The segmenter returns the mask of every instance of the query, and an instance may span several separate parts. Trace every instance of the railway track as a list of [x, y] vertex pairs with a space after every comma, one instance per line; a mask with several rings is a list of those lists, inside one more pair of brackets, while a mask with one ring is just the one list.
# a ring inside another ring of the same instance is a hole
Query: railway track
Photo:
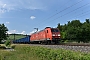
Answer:
[[[90, 43], [60, 43], [58, 44], [46, 44], [49, 45], [58, 45], [69, 46], [90, 46]], [[46, 45], [44, 44], [32, 44], [35, 45]]]
[[90, 46], [90, 43], [61, 43], [57, 45], [61, 45], [72, 46]]
[[83, 52], [88, 53], [90, 53], [90, 43], [63, 43], [61, 44], [55, 44], [47, 45], [35, 44], [29, 44], [32, 46], [39, 46], [48, 48], [55, 49], [61, 49], [70, 50]]

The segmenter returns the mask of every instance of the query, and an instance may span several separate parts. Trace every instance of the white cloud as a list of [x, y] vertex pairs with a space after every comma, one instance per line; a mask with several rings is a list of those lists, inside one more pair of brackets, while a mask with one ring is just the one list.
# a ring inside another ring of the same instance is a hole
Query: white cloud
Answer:
[[0, 13], [5, 13], [7, 11], [4, 9], [0, 9]]
[[11, 30], [11, 31], [6, 32], [9, 34], [17, 33], [19, 31], [15, 30]]
[[32, 20], [36, 18], [35, 16], [31, 16], [30, 19], [32, 19]]
[[13, 9], [12, 5], [7, 4], [9, 3], [5, 4], [4, 1], [0, 1], [0, 14], [3, 13], [11, 11], [9, 10], [13, 10]]
[[11, 22], [6, 22], [6, 24], [9, 24]]
[[30, 35], [36, 32], [34, 31], [33, 31], [29, 33], [31, 34]]
[[25, 34], [25, 31], [23, 31], [19, 34]]
[[13, 33], [17, 34], [21, 34], [26, 35], [26, 32], [25, 31], [19, 32], [16, 30], [11, 30], [6, 33], [11, 34], [15, 34]]
[[8, 11], [13, 10], [26, 9], [34, 10], [37, 9], [41, 9], [41, 10], [45, 8], [41, 1], [35, 0], [12, 0], [6, 1], [8, 0], [0, 0], [0, 13], [10, 12]]
[[[25, 34], [30, 35], [36, 32], [36, 29], [30, 32], [31, 33], [26, 33], [26, 31], [18, 32], [20, 31], [15, 30], [11, 30], [6, 33], [10, 34], [15, 34], [13, 33], [18, 34], [20, 34], [27, 35]], [[39, 29], [38, 31], [40, 31]]]
[[1, 7], [5, 8], [6, 4], [5, 4]]

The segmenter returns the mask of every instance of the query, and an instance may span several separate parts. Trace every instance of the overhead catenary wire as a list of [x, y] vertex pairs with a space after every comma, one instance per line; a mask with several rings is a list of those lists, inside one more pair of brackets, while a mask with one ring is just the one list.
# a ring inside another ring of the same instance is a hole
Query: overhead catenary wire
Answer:
[[[73, 10], [62, 15], [52, 20], [47, 21], [50, 22], [51, 22], [62, 17], [71, 13], [81, 8], [90, 4], [90, 3], [86, 3], [88, 4], [85, 4]], [[40, 27], [40, 26], [39, 25], [39, 27]]]
[[90, 4], [90, 3], [88, 3], [86, 4], [81, 6], [71, 11], [64, 14], [59, 17], [54, 19], [54, 20], [64, 16], [73, 12], [74, 11], [79, 9], [89, 4]]
[[[38, 23], [36, 23], [36, 25], [43, 22], [44, 21], [51, 18], [53, 16], [57, 14], [58, 12], [53, 15], [45, 19], [41, 19], [43, 20]], [[68, 1], [59, 7], [61, 8], [70, 2], [72, 0], [70, 0]], [[56, 12], [58, 10], [53, 11]], [[66, 9], [66, 8], [65, 7], [65, 9]], [[61, 9], [61, 11], [62, 11], [62, 10]], [[59, 10], [59, 12], [60, 12], [60, 11]]]
[[82, 15], [77, 18], [84, 16], [85, 16], [90, 14], [90, 12], [86, 14], [84, 14]]
[[[46, 19], [42, 19], [42, 21], [35, 25], [39, 25], [38, 24], [40, 25], [42, 22], [46, 22], [44, 21], [50, 19], [53, 17], [59, 14], [60, 13], [64, 12], [65, 10], [69, 9], [74, 6], [82, 2], [83, 1], [85, 0], [81, 0], [72, 5], [67, 7], [68, 8], [66, 8], [62, 10], [61, 10], [53, 15], [49, 17]], [[67, 4], [69, 2], [68, 0]], [[70, 0], [70, 1], [71, 1], [72, 0]]]
[[81, 0], [76, 3], [60, 11], [48, 18], [46, 19], [49, 19], [62, 12], [78, 4], [84, 0]]
[[86, 12], [88, 14], [90, 14], [90, 13], [87, 12], [90, 12], [90, 10], [83, 12], [74, 16], [73, 18], [76, 17], [77, 18], [85, 14], [86, 16]]
[[72, 17], [66, 20], [68, 20], [74, 19], [75, 20], [74, 18], [79, 18], [90, 14], [90, 10], [89, 10], [87, 11], [86, 11], [82, 13], [78, 14], [74, 16], [73, 15], [73, 19]]

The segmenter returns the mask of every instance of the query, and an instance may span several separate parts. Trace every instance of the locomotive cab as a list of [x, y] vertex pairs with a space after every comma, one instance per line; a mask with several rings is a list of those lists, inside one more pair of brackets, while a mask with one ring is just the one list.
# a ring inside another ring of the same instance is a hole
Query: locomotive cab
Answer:
[[51, 41], [57, 43], [60, 41], [60, 32], [58, 28], [47, 28], [45, 29], [46, 31], [46, 37], [48, 41]]
[[61, 37], [60, 32], [57, 28], [53, 28], [51, 29], [52, 37], [52, 41], [56, 42], [59, 41], [60, 41], [60, 35]]

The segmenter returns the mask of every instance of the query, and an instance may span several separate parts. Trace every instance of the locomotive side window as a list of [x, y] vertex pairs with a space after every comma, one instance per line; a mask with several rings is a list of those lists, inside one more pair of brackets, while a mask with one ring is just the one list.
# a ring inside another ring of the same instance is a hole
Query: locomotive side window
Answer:
[[47, 32], [48, 34], [48, 29]]
[[51, 32], [59, 32], [58, 29], [51, 29]]

